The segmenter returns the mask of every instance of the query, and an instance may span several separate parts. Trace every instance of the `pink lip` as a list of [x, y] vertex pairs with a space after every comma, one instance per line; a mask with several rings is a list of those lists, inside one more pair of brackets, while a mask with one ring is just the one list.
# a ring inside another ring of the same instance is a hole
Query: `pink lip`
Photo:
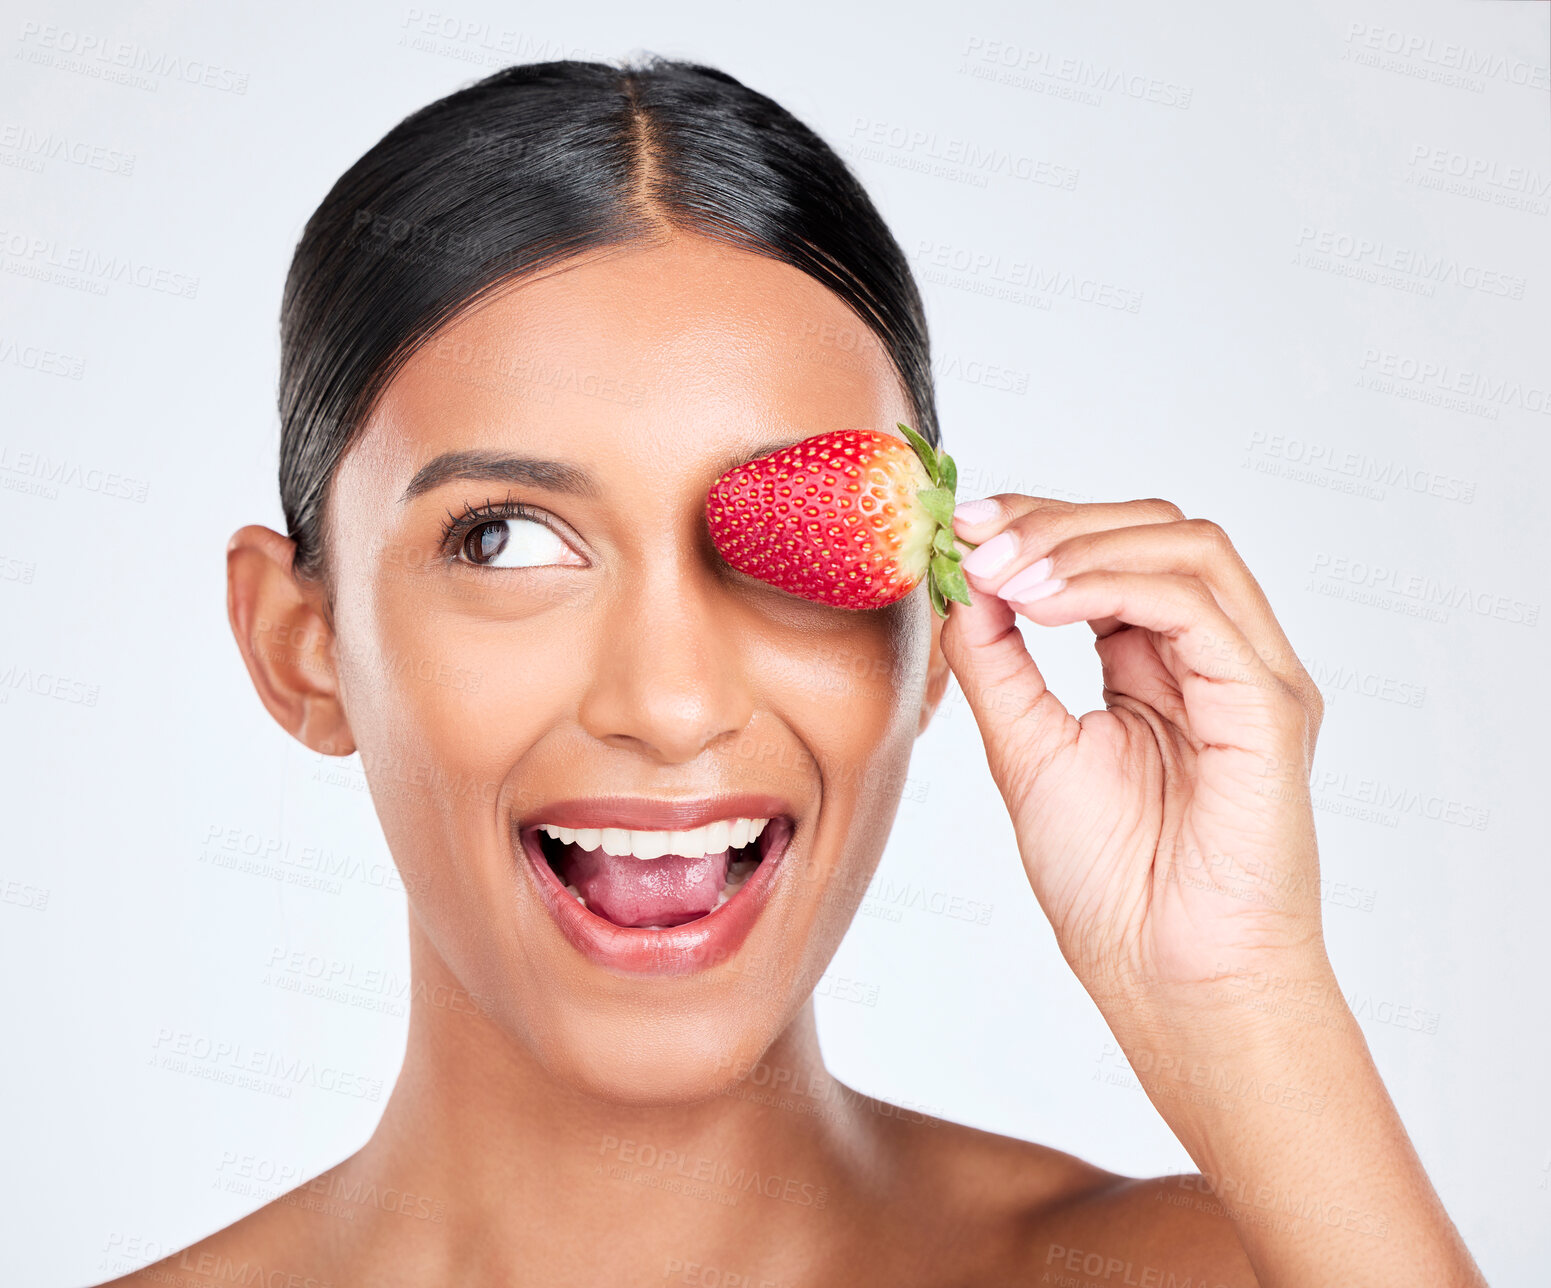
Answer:
[[[769, 898], [780, 863], [793, 835], [792, 808], [778, 797], [746, 794], [684, 801], [631, 798], [590, 798], [561, 802], [534, 812], [520, 828], [520, 844], [539, 896], [570, 944], [594, 962], [613, 970], [636, 975], [685, 975], [707, 969], [730, 958], [747, 938]], [[734, 896], [705, 916], [683, 925], [659, 930], [619, 927], [588, 911], [564, 888], [543, 854], [536, 834], [540, 823], [569, 827], [618, 827], [648, 830], [684, 830], [720, 820], [740, 817], [771, 818], [769, 851]]]

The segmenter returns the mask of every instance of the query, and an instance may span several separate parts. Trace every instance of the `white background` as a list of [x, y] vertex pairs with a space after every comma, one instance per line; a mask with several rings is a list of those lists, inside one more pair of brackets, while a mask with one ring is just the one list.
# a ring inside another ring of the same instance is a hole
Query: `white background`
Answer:
[[[1228, 528], [1330, 701], [1316, 775], [1329, 943], [1345, 990], [1444, 1200], [1495, 1285], [1540, 1283], [1551, 1254], [1551, 1117], [1547, 1110], [1545, 799], [1548, 389], [1551, 377], [1551, 122], [1547, 4], [1507, 1], [1218, 5], [966, 3], [875, 6], [463, 2], [454, 10], [289, 2], [270, 5], [8, 5], [0, 42], [0, 728], [4, 728], [0, 938], [7, 1058], [0, 1062], [0, 1277], [6, 1284], [86, 1285], [189, 1243], [355, 1150], [370, 1134], [403, 1050], [402, 1017], [283, 990], [268, 969], [277, 952], [406, 974], [405, 911], [356, 765], [312, 758], [272, 724], [251, 691], [224, 622], [223, 541], [242, 522], [280, 523], [275, 480], [276, 310], [300, 226], [338, 175], [404, 114], [507, 61], [656, 51], [715, 63], [788, 105], [852, 159], [922, 276], [939, 363], [942, 419], [970, 494], [1011, 489], [1079, 499], [1161, 495]], [[1028, 892], [966, 708], [954, 699], [918, 749], [907, 799], [874, 890], [830, 972], [874, 1004], [822, 999], [821, 1030], [833, 1070], [859, 1088], [1142, 1175], [1191, 1166], [1122, 1066]], [[199, 1048], [264, 1050], [381, 1080], [377, 1101], [294, 1085], [287, 1097], [210, 1081], [222, 1058], [161, 1067], [179, 1034]], [[1080, 710], [1098, 702], [1088, 632], [1077, 626], [1033, 641], [1055, 689]], [[70, 257], [129, 260], [151, 285], [57, 280]], [[131, 83], [115, 83], [85, 41], [129, 43]], [[326, 849], [345, 875], [309, 889], [307, 845]], [[954, 895], [990, 905], [986, 925], [930, 911]], [[1032, 263], [1039, 275], [1020, 297], [994, 296]]]

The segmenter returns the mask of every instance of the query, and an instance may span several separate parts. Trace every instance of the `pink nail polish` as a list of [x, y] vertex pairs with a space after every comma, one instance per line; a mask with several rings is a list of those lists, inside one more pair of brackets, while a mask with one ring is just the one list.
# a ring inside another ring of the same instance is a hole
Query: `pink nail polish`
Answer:
[[[1046, 557], [1021, 570], [997, 590], [998, 597], [1009, 602], [1030, 602], [1032, 598], [1040, 598], [1060, 587], [1051, 585], [1050, 576], [1052, 565], [1050, 558]], [[1030, 591], [1048, 586], [1052, 589], [1041, 589], [1040, 594], [1031, 596]]]
[[994, 519], [1000, 514], [1000, 504], [990, 499], [978, 499], [964, 502], [955, 507], [954, 516], [955, 524], [961, 523], [970, 526], [979, 525]]
[[978, 577], [986, 577], [991, 575], [1013, 558], [1017, 551], [1017, 540], [1013, 533], [1004, 531], [998, 534], [965, 556], [961, 566], [966, 573]]

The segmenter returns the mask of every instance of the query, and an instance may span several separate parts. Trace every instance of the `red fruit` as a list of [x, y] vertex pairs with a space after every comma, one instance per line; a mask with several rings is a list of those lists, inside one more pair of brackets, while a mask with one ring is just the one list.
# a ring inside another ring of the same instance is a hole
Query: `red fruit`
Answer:
[[945, 615], [945, 597], [969, 602], [950, 529], [956, 473], [952, 460], [901, 424], [906, 439], [865, 429], [823, 433], [729, 470], [713, 483], [705, 506], [710, 533], [718, 552], [734, 568], [791, 594], [845, 609], [875, 609], [900, 600], [931, 573], [934, 606]]

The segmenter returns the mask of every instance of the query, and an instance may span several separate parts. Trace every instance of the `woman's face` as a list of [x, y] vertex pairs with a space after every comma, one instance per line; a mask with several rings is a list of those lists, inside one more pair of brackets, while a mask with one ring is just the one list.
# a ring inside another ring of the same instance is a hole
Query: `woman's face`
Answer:
[[699, 237], [596, 255], [510, 289], [449, 325], [396, 375], [332, 483], [326, 534], [339, 698], [424, 939], [491, 1018], [556, 1076], [611, 1099], [651, 1104], [710, 1095], [767, 1048], [809, 997], [871, 878], [897, 805], [912, 743], [945, 677], [924, 592], [877, 612], [847, 612], [798, 600], [728, 569], [709, 542], [703, 510], [708, 485], [730, 465], [825, 430], [889, 427], [912, 418], [894, 370], [874, 335], [830, 291], [794, 268]]

